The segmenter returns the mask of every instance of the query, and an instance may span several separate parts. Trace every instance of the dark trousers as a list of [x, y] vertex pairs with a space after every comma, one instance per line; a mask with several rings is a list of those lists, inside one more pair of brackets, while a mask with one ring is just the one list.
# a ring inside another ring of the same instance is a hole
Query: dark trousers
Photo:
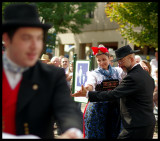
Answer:
[[125, 129], [125, 127], [119, 135], [117, 139], [152, 139], [153, 137], [155, 125], [151, 125], [151, 126], [138, 127]]

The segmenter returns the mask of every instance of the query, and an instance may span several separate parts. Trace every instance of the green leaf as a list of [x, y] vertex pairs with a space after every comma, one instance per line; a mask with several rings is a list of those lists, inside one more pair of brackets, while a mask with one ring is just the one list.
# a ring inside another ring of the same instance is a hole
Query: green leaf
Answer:
[[[118, 25], [119, 23], [119, 32], [120, 30], [122, 36], [126, 38], [127, 38], [127, 40], [137, 45], [148, 45], [157, 48], [158, 46], [158, 2], [109, 2], [106, 6], [105, 12], [107, 16], [108, 17], [109, 17], [111, 21], [113, 21], [117, 22]], [[134, 31], [134, 28], [138, 28], [136, 27], [140, 27], [143, 29], [140, 31]]]

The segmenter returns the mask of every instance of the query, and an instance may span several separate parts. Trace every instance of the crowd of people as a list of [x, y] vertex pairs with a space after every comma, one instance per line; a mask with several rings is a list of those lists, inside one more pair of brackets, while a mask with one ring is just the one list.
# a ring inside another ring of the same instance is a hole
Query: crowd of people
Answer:
[[72, 85], [73, 69], [73, 63], [72, 61], [68, 61], [70, 60], [66, 57], [62, 55], [58, 56], [60, 57], [56, 56], [53, 56], [52, 58], [52, 55], [50, 60], [49, 55], [45, 54], [43, 54], [40, 59], [41, 61], [41, 62], [45, 63], [49, 65], [54, 65], [54, 66], [63, 68], [65, 70], [66, 78], [68, 85], [71, 91], [72, 91]]
[[[54, 138], [54, 124], [56, 123], [58, 127], [59, 139], [66, 138], [77, 139], [81, 138], [90, 139], [152, 139], [155, 127], [156, 117], [155, 119], [154, 111], [158, 112], [158, 49], [155, 53], [155, 58], [149, 62], [143, 59], [139, 56], [134, 54], [139, 50], [134, 50], [128, 45], [122, 47], [115, 51], [116, 58], [111, 54], [105, 46], [101, 44], [97, 47], [92, 47], [93, 54], [95, 56], [98, 67], [88, 73], [87, 80], [84, 86], [82, 85], [80, 90], [72, 95], [73, 71], [73, 62], [70, 62], [68, 58], [64, 56], [53, 56], [47, 53], [40, 56], [43, 46], [44, 33], [50, 29], [51, 25], [40, 22], [37, 9], [34, 5], [26, 4], [10, 4], [4, 11], [4, 21], [2, 25], [2, 37], [4, 45], [2, 60], [2, 138], [7, 138], [10, 134], [10, 138], [26, 138], [30, 135], [30, 138], [45, 138], [47, 139]], [[88, 97], [88, 102], [82, 115], [81, 111], [72, 97], [80, 97]], [[118, 66], [114, 66], [114, 62], [118, 62]]]

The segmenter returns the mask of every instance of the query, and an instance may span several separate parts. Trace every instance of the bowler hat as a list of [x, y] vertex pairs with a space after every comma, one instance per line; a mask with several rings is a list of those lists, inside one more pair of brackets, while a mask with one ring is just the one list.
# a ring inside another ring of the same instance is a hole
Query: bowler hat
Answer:
[[127, 46], [124, 46], [120, 48], [115, 51], [116, 57], [113, 61], [114, 62], [119, 60], [130, 54], [135, 53], [141, 50], [132, 50], [132, 49], [129, 45], [125, 45]]
[[8, 31], [9, 28], [16, 27], [40, 27], [44, 29], [48, 29], [52, 27], [51, 26], [50, 24], [44, 24], [40, 22], [38, 12], [36, 6], [32, 4], [12, 4], [8, 6], [4, 9], [4, 20], [2, 24], [2, 33]]
[[40, 60], [46, 60], [50, 61], [49, 56], [46, 54], [44, 54], [42, 55]]

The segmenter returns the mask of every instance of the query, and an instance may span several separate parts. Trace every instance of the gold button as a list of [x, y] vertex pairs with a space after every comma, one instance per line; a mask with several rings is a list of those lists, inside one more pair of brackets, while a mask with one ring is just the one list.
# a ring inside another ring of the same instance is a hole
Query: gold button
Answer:
[[32, 88], [34, 89], [32, 90], [37, 90], [38, 89], [38, 85], [36, 84], [34, 84]]
[[26, 136], [28, 133], [29, 135], [29, 131], [25, 131]]
[[24, 123], [24, 128], [25, 134], [29, 134], [29, 132], [28, 123]]
[[30, 129], [26, 127], [25, 130], [25, 132], [28, 132], [29, 130]]
[[24, 127], [28, 127], [28, 123], [24, 123]]

